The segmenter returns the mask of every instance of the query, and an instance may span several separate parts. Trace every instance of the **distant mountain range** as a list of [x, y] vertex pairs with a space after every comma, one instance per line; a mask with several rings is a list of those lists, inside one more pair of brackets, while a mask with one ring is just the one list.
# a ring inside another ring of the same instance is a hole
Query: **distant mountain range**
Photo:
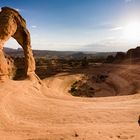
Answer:
[[[86, 51], [84, 52], [80, 51], [82, 52], [78, 51], [58, 51], [42, 50], [33, 50], [33, 53], [35, 57], [47, 57], [49, 59], [57, 58], [72, 59], [80, 59], [85, 57], [90, 58], [101, 58], [99, 57], [105, 58], [109, 55], [113, 55], [113, 56], [117, 53], [115, 52], [86, 52]], [[4, 47], [4, 52], [9, 55], [15, 57], [23, 57], [24, 55], [22, 48], [15, 49]]]

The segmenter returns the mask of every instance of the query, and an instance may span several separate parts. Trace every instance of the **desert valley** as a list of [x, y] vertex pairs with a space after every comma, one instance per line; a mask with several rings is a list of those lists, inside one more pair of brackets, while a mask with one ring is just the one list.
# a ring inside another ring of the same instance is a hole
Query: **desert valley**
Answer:
[[[71, 140], [75, 139], [80, 140], [112, 140], [127, 139], [136, 140], [140, 140], [138, 120], [140, 104], [140, 72], [139, 57], [135, 57], [127, 58], [121, 62], [117, 63], [118, 61], [110, 63], [94, 63], [89, 62], [87, 67], [80, 65], [83, 60], [77, 62], [81, 63], [77, 67], [73, 67], [68, 63], [60, 66], [59, 61], [53, 61], [52, 67], [50, 71], [46, 63], [38, 64], [37, 69], [38, 74], [43, 77], [41, 86], [37, 81], [33, 82], [29, 80], [10, 80], [1, 83], [0, 94], [1, 99], [0, 106], [0, 135], [1, 139], [10, 140], [8, 139], [19, 140], [59, 140]], [[45, 76], [45, 70], [49, 72]], [[75, 61], [74, 60], [71, 62], [75, 63]], [[42, 71], [42, 74], [38, 73]]]

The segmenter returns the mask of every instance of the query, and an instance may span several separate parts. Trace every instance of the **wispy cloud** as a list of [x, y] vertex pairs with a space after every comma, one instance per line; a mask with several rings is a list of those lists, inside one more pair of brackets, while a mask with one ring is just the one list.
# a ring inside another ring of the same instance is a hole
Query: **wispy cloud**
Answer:
[[36, 25], [32, 25], [31, 28], [37, 28], [37, 26]]
[[110, 29], [110, 31], [118, 31], [123, 29], [123, 27], [119, 26], [120, 27], [115, 27]]
[[13, 8], [17, 11], [20, 12], [21, 10], [17, 8]]
[[25, 10], [17, 8], [14, 7], [15, 10], [19, 12], [23, 12]]
[[24, 9], [14, 8], [16, 11], [21, 12], [26, 12], [26, 10]]

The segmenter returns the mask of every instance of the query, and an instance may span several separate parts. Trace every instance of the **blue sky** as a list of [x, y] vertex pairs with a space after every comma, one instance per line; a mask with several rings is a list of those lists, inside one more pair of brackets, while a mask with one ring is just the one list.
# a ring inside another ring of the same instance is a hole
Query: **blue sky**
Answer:
[[[140, 44], [140, 8], [140, 0], [21, 0], [23, 1], [15, 0], [0, 0], [0, 7], [7, 6], [13, 7], [18, 10], [25, 19], [27, 23], [28, 28], [31, 34], [32, 42], [32, 49], [62, 50], [66, 51], [68, 50], [79, 51], [125, 51], [130, 48], [135, 47]], [[19, 47], [19, 46], [14, 39], [10, 39], [4, 46], [15, 48]]]

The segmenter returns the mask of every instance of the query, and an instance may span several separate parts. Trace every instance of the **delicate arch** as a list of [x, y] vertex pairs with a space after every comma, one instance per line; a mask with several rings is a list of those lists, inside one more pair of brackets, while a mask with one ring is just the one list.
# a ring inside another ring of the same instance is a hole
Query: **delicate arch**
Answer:
[[39, 80], [35, 73], [35, 62], [31, 48], [31, 45], [30, 34], [27, 28], [26, 27], [26, 22], [17, 11], [9, 7], [3, 7], [1, 12], [0, 13], [0, 79], [3, 79], [8, 78], [7, 62], [6, 61], [3, 51], [3, 47], [6, 41], [11, 37], [12, 37], [20, 44], [24, 51], [25, 59], [26, 75], [31, 78], [33, 79], [35, 77]]

